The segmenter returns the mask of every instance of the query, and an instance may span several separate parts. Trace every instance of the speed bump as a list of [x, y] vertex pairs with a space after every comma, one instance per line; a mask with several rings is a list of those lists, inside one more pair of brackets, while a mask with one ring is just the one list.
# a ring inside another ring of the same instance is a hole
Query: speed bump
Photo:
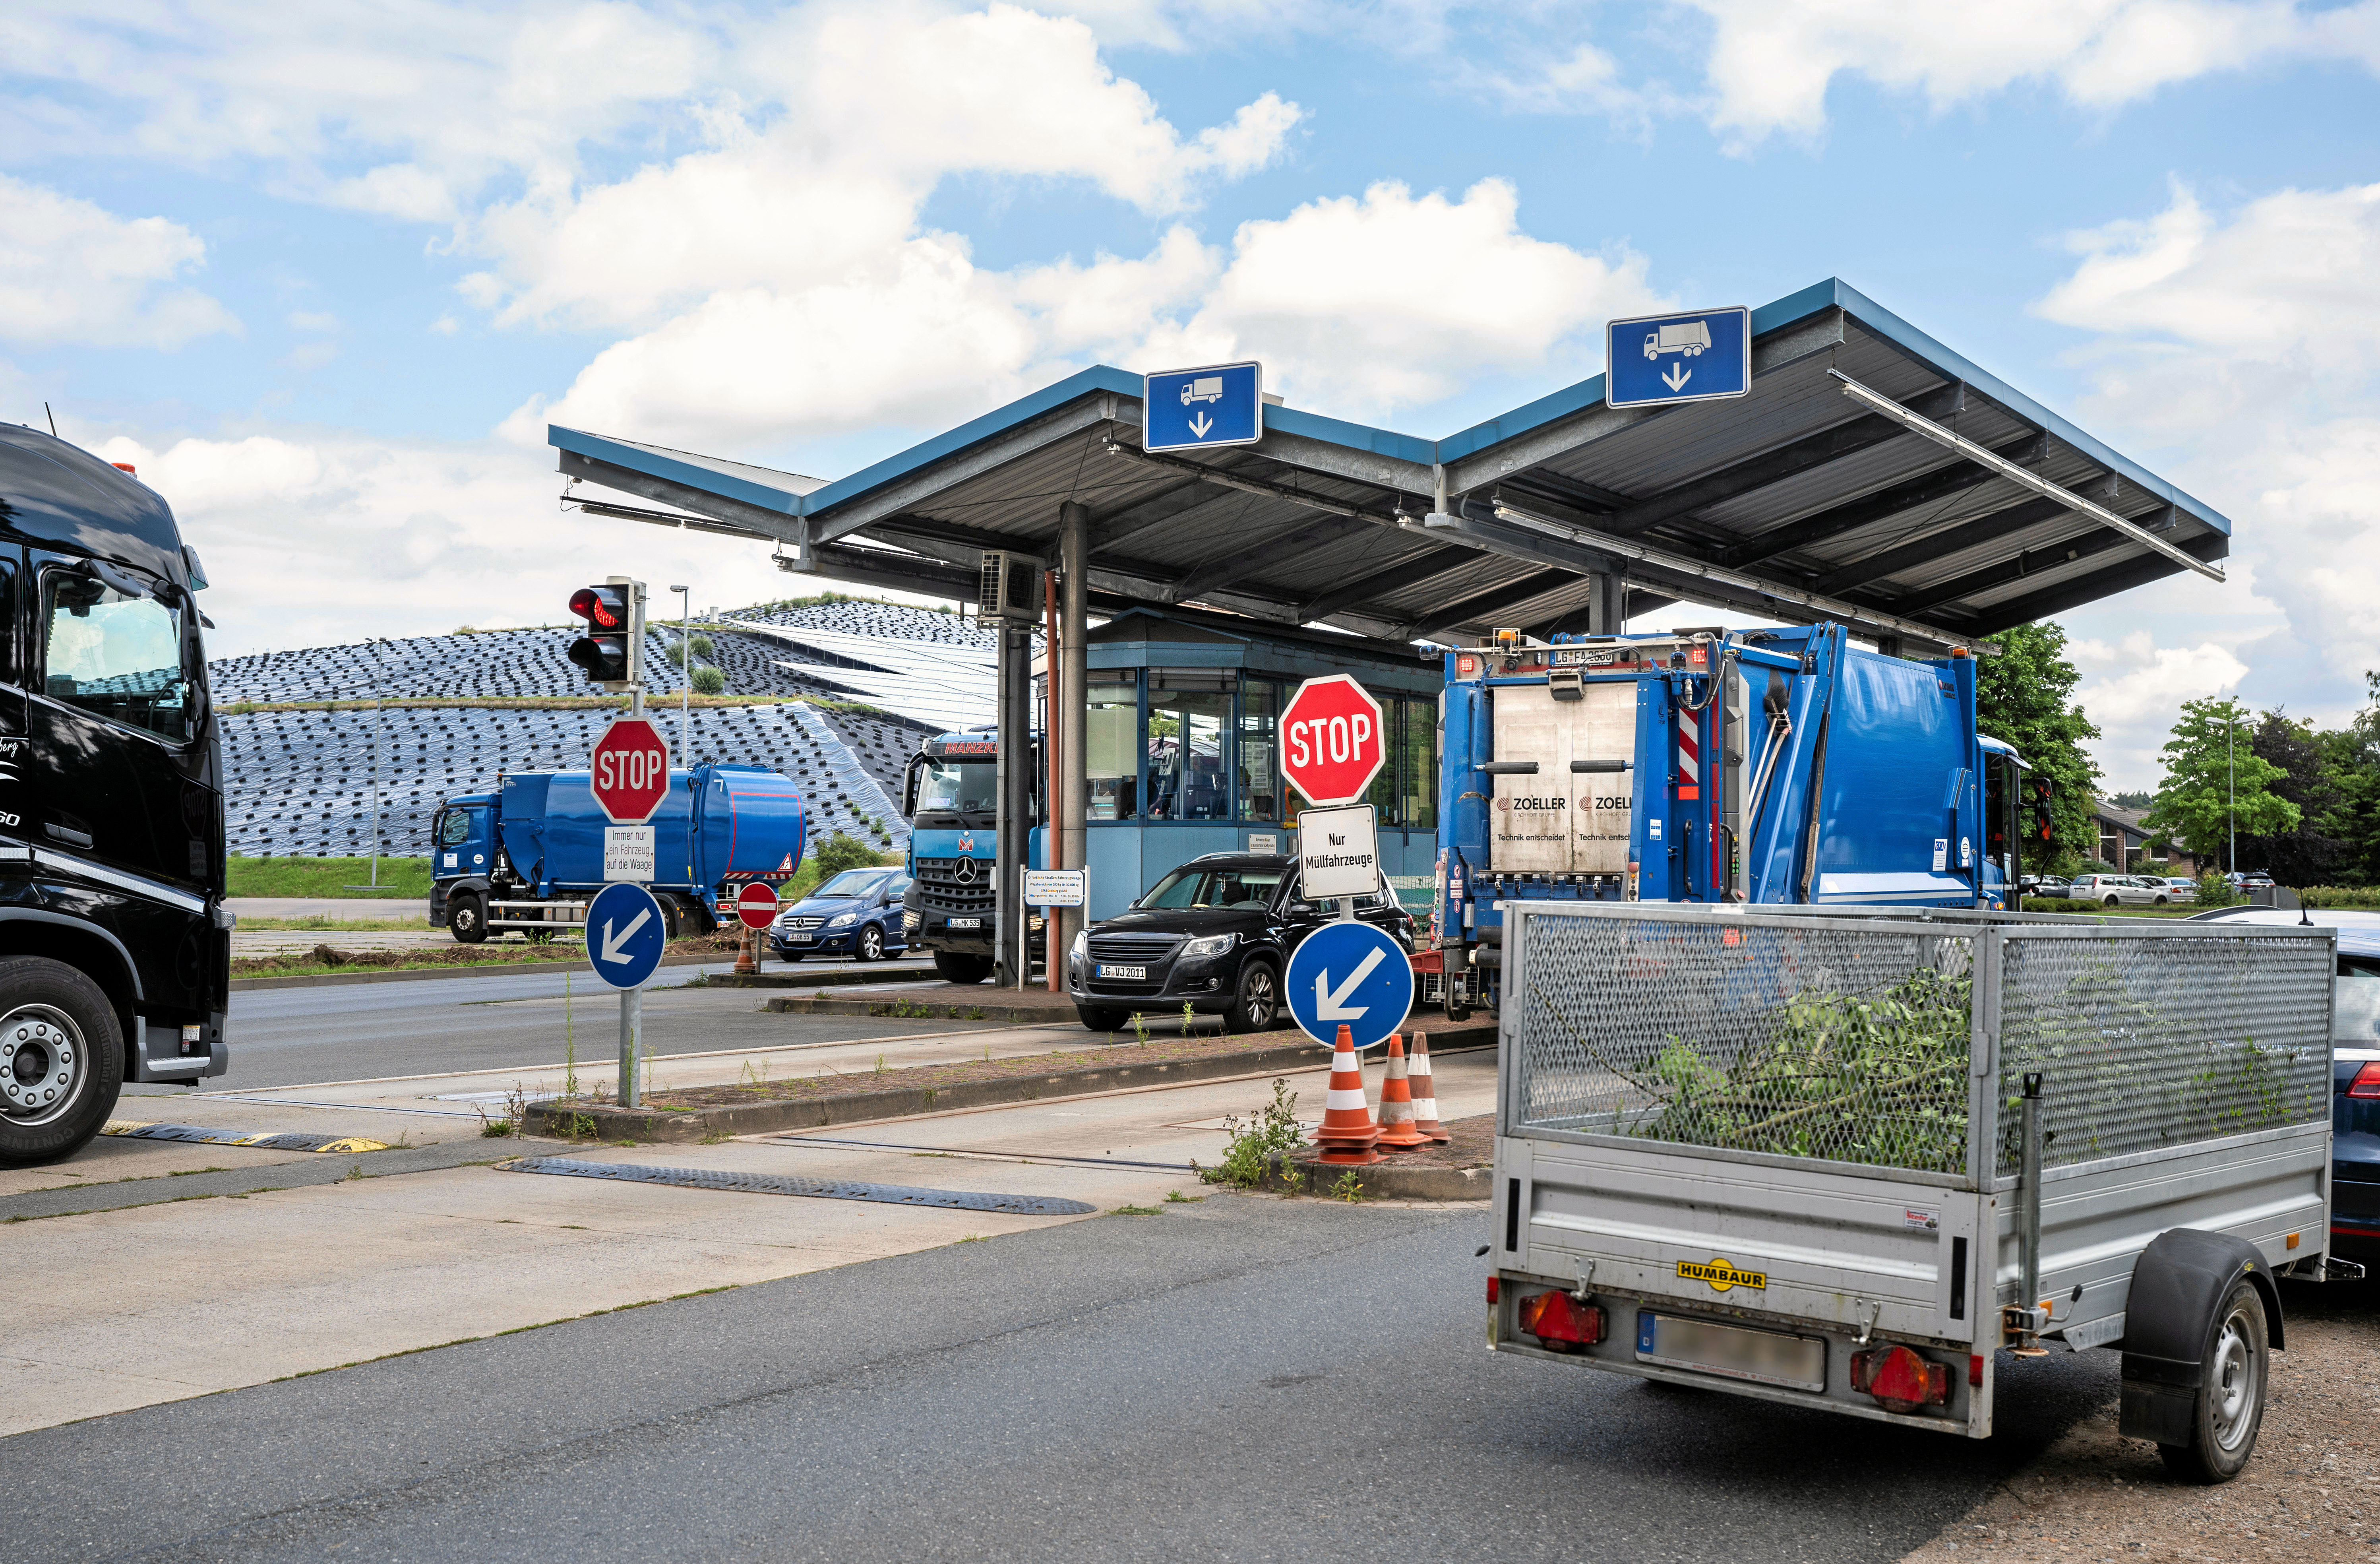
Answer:
[[362, 1137], [334, 1136], [291, 1132], [282, 1133], [245, 1132], [157, 1122], [110, 1121], [101, 1133], [122, 1137], [283, 1150], [336, 1153], [359, 1153], [391, 1149], [387, 1144]]

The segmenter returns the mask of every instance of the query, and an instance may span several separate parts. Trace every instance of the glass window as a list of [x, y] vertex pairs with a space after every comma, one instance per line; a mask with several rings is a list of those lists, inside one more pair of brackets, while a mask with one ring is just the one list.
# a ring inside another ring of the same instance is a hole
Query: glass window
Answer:
[[1287, 870], [1278, 867], [1217, 867], [1192, 865], [1174, 870], [1135, 904], [1143, 908], [1269, 908]]
[[892, 872], [883, 869], [851, 869], [839, 874], [818, 888], [812, 894], [822, 897], [861, 897], [870, 895], [880, 887], [893, 878]]
[[2380, 1046], [2380, 962], [2341, 957], [2335, 989], [2334, 1038], [2342, 1045], [2367, 1047]]
[[1087, 819], [1092, 820], [1127, 819], [1136, 818], [1139, 783], [1139, 714], [1137, 687], [1129, 682], [1090, 684], [1086, 715], [1085, 742], [1087, 788]]
[[1230, 780], [1223, 768], [1223, 739], [1232, 707], [1231, 674], [1222, 671], [1171, 670], [1152, 673], [1148, 748], [1149, 775], [1148, 817], [1152, 819], [1219, 820], [1231, 818]]
[[189, 736], [192, 686], [183, 672], [183, 630], [180, 612], [152, 597], [126, 597], [91, 577], [59, 570], [44, 574], [42, 591], [43, 690], [54, 698], [180, 743]]
[[1393, 697], [1379, 699], [1383, 730], [1381, 736], [1383, 763], [1367, 791], [1365, 800], [1375, 806], [1377, 825], [1384, 829], [1401, 824], [1397, 811], [1400, 716], [1401, 702]]
[[471, 822], [469, 811], [462, 809], [451, 809], [439, 816], [436, 830], [436, 841], [439, 845], [451, 847], [462, 845], [470, 835]]
[[1408, 699], [1402, 702], [1403, 713], [1399, 755], [1400, 823], [1407, 828], [1434, 830], [1439, 780], [1437, 701], [1427, 699]]
[[1287, 818], [1277, 770], [1277, 726], [1281, 697], [1281, 686], [1269, 683], [1254, 682], [1242, 685], [1236, 762], [1240, 819], [1274, 822]]

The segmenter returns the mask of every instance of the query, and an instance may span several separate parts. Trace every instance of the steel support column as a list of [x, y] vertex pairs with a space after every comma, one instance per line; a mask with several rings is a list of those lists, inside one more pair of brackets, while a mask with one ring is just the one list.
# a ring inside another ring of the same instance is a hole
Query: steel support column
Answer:
[[[1059, 540], [1062, 595], [1060, 634], [1064, 714], [1059, 771], [1061, 793], [1052, 803], [1051, 818], [1059, 828], [1065, 867], [1087, 870], [1087, 614], [1089, 508], [1070, 502], [1061, 507]], [[1050, 927], [1049, 961], [1052, 973], [1062, 973], [1073, 939], [1087, 924], [1087, 907], [1060, 910]]]
[[1623, 572], [1616, 569], [1589, 576], [1591, 593], [1586, 607], [1587, 634], [1600, 636], [1620, 634], [1624, 630], [1626, 619], [1627, 579]]
[[1006, 619], [1000, 623], [998, 679], [999, 734], [997, 783], [1000, 794], [996, 843], [995, 983], [1002, 987], [1022, 987], [1029, 976], [1030, 955], [1026, 915], [1020, 905], [1024, 866], [1028, 862], [1032, 778], [1030, 625]]

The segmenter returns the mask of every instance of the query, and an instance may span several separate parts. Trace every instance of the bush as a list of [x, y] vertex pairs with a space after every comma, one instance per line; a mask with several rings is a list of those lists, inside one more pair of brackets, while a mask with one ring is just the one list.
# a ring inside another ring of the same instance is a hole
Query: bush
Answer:
[[837, 831], [817, 844], [814, 856], [822, 878], [827, 878], [849, 868], [873, 867], [887, 863], [887, 859], [872, 848], [843, 832]]
[[2022, 898], [2022, 910], [2030, 913], [2054, 913], [2097, 914], [2105, 911], [2099, 903], [2085, 900], [2061, 897], [2029, 897]]
[[690, 680], [693, 692], [713, 697], [723, 693], [725, 686], [725, 677], [720, 669], [710, 666], [706, 666], [696, 669]]
[[690, 649], [695, 656], [706, 660], [711, 659], [715, 654], [715, 648], [710, 637], [703, 634], [697, 634], [691, 637]]
[[666, 661], [674, 667], [685, 667], [686, 647], [684, 641], [671, 643], [666, 653]]
[[2203, 909], [2228, 907], [2246, 899], [2221, 872], [2209, 871], [2198, 877], [2196, 904]]
[[2340, 887], [2325, 886], [2302, 889], [2298, 892], [2301, 902], [2307, 906], [2320, 908], [2362, 908], [2380, 909], [2380, 887]]

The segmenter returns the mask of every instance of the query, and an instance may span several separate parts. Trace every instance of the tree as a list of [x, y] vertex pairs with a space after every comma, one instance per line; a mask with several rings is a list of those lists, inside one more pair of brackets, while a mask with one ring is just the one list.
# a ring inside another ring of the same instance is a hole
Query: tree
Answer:
[[2228, 845], [2234, 824], [2242, 835], [2266, 836], [2295, 829], [2301, 818], [2299, 807], [2270, 790], [2283, 773], [2280, 768], [2256, 753], [2245, 707], [2233, 698], [2184, 701], [2181, 717], [2161, 752], [2165, 776], [2143, 823], [2163, 837], [2186, 843], [2197, 856], [2228, 855]]
[[829, 878], [846, 869], [877, 866], [884, 861], [878, 852], [838, 830], [818, 844], [815, 851], [816, 861], [822, 878]]
[[2037, 777], [2051, 782], [2052, 836], [2046, 843], [2031, 830], [2029, 810], [2025, 815], [2021, 867], [2041, 873], [2095, 855], [2099, 836], [2091, 818], [2092, 798], [2101, 773], [2082, 745], [2101, 734], [2071, 698], [2080, 674], [2063, 654], [2067, 637], [2056, 623], [2037, 623], [2016, 626], [1999, 635], [2000, 655], [1979, 658], [1977, 664], [1978, 724], [1982, 731], [2012, 746]]
[[2351, 858], [2350, 845], [2330, 832], [2345, 794], [2333, 742], [2341, 735], [2319, 733], [2310, 721], [2291, 721], [2280, 709], [2264, 713], [2253, 734], [2253, 751], [2282, 772], [2272, 783], [2271, 793], [2295, 806], [2300, 817], [2293, 828], [2278, 832], [2258, 832], [2242, 843], [2242, 854], [2288, 887], [2336, 884]]

